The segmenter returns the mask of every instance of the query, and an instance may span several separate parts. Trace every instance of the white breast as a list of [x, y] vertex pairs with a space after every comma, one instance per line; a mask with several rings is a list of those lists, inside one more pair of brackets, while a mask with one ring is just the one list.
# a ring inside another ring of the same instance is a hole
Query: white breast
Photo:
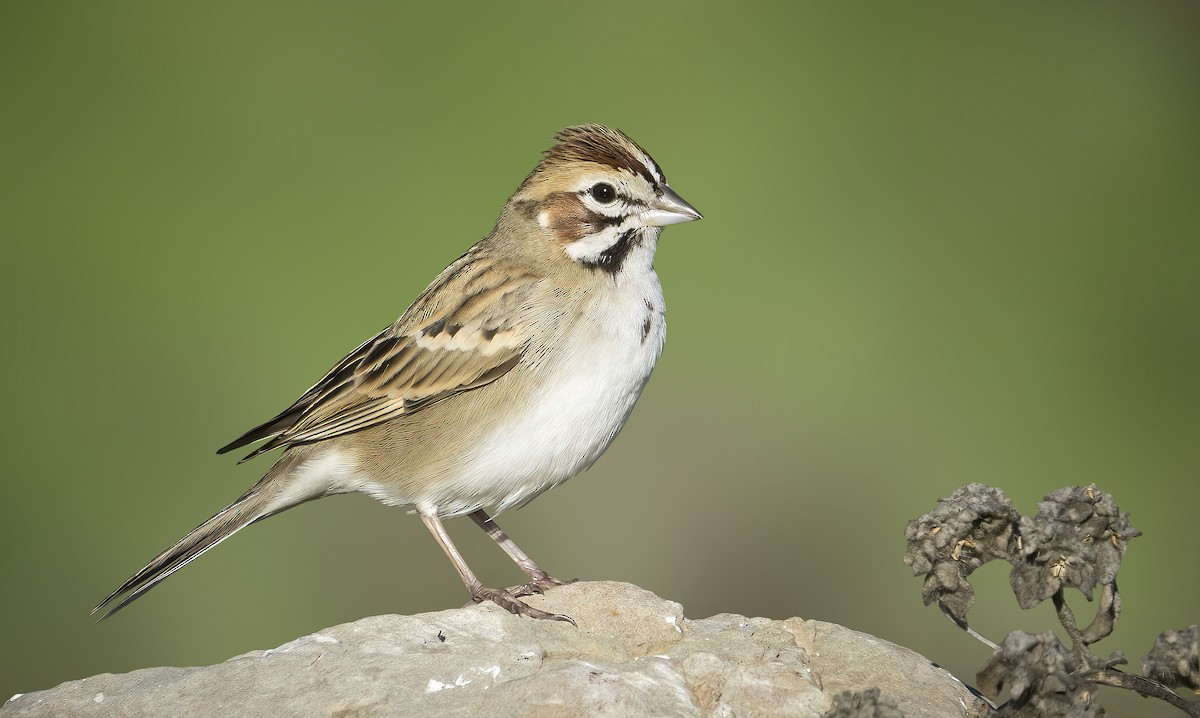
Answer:
[[661, 287], [647, 257], [642, 272], [631, 266], [611, 279], [606, 278], [600, 291], [571, 326], [567, 340], [558, 342], [540, 370], [541, 388], [497, 430], [475, 447], [464, 447], [462, 468], [413, 501], [421, 510], [435, 510], [442, 515], [460, 515], [490, 505], [498, 512], [520, 505], [591, 466], [607, 448], [626, 421], [662, 349], [665, 336], [664, 306]]

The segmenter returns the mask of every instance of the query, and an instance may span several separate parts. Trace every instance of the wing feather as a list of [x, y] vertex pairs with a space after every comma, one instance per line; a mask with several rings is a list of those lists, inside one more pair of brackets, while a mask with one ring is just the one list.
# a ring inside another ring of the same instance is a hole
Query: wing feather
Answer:
[[[219, 454], [264, 439], [271, 438], [245, 459], [281, 446], [318, 441], [357, 431], [409, 414], [450, 396], [488, 384], [514, 368], [528, 349], [529, 331], [518, 322], [538, 281], [533, 276], [506, 271], [497, 265], [482, 266], [468, 252], [444, 272], [395, 323], [348, 354], [286, 410], [222, 448]], [[453, 305], [443, 300], [447, 297], [463, 297]]]

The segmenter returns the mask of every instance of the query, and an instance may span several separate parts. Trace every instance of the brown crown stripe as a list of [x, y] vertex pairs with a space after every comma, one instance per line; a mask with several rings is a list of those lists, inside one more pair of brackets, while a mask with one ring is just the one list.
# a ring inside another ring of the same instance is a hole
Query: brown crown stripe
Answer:
[[[556, 144], [546, 151], [545, 156], [535, 173], [545, 166], [576, 161], [595, 162], [641, 175], [652, 185], [666, 182], [665, 177], [655, 161], [629, 137], [620, 131], [597, 125], [583, 125], [564, 129], [555, 135]], [[643, 156], [653, 167], [649, 169], [643, 161]]]

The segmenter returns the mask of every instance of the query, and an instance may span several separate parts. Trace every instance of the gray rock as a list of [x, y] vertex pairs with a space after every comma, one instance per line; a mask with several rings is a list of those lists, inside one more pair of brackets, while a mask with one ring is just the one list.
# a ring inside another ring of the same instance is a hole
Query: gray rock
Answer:
[[181, 717], [334, 716], [341, 718], [384, 716], [708, 716], [822, 716], [838, 693], [874, 688], [908, 718], [970, 716], [981, 712], [981, 704], [961, 683], [919, 655], [888, 642], [832, 624], [793, 618], [781, 621], [724, 614], [705, 619], [685, 619], [681, 606], [628, 583], [573, 583], [527, 599], [535, 607], [572, 616], [579, 625], [522, 619], [489, 604], [414, 616], [377, 616], [326, 629], [271, 650], [251, 652], [208, 667], [144, 669], [121, 675], [104, 674], [62, 684], [50, 690], [16, 696], [0, 709], [0, 718], [67, 716], [107, 718], [172, 715]]

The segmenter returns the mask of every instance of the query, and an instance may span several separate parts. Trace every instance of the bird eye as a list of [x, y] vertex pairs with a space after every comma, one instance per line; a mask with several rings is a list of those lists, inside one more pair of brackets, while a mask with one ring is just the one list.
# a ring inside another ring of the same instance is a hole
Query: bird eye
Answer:
[[616, 198], [616, 189], [609, 183], [598, 183], [591, 187], [590, 192], [595, 199], [602, 204], [611, 204]]

